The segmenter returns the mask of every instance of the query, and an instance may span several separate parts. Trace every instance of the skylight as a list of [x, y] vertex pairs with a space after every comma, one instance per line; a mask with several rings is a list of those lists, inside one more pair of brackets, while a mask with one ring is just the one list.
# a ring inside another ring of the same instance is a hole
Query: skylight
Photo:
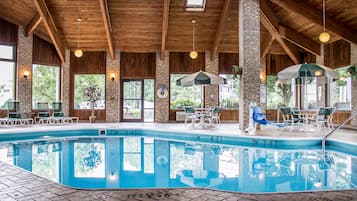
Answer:
[[206, 0], [187, 0], [186, 3], [186, 11], [204, 11], [205, 8]]

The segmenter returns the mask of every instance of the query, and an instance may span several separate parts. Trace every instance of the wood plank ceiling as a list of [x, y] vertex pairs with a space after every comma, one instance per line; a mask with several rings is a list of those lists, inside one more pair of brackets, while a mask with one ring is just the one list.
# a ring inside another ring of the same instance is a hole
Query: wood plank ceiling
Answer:
[[[134, 52], [149, 52], [162, 51], [162, 40], [164, 5], [165, 0], [160, 1], [134, 0], [107, 0], [111, 29], [109, 26], [113, 47], [121, 51]], [[100, 0], [44, 0], [53, 19], [58, 33], [66, 48], [73, 49], [77, 48], [78, 30], [77, 17], [83, 18], [80, 27], [81, 31], [79, 45], [83, 50], [108, 50], [108, 39], [100, 6]], [[200, 51], [213, 50], [217, 32], [220, 25], [220, 20], [224, 5], [226, 0], [207, 0], [205, 12], [188, 12], [184, 10], [185, 0], [169, 0], [169, 8], [168, 23], [165, 49], [171, 51], [188, 51], [192, 49], [192, 19], [196, 19], [196, 49]], [[315, 44], [310, 50], [316, 50], [316, 45], [319, 33], [322, 31], [322, 27], [305, 16], [304, 11], [297, 13], [279, 3], [280, 0], [265, 0], [279, 22], [279, 27], [286, 28], [298, 34], [291, 37], [301, 39], [306, 38]], [[36, 20], [35, 16], [38, 15], [34, 2], [39, 0], [0, 0], [0, 17], [25, 27]], [[357, 33], [357, 0], [326, 0], [326, 12], [329, 17], [339, 22], [353, 33]], [[231, 0], [226, 16], [224, 27], [221, 33], [217, 52], [238, 52], [238, 0]], [[273, 39], [265, 27], [261, 25], [261, 37], [262, 45], [265, 49], [262, 53], [286, 54], [277, 41]], [[42, 20], [33, 33], [51, 42], [51, 40]], [[322, 0], [303, 0], [304, 5], [313, 8], [322, 15]], [[343, 38], [340, 34], [330, 32], [333, 41]], [[295, 49], [304, 50], [303, 46], [297, 45]]]

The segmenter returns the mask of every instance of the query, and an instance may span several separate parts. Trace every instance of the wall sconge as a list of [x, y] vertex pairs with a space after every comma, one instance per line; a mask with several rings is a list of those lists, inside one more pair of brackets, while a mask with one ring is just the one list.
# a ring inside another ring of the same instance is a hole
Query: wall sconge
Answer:
[[27, 80], [29, 75], [29, 71], [24, 71], [24, 72], [23, 76], [25, 80]]
[[116, 74], [112, 73], [110, 75], [112, 81], [116, 80], [115, 79], [115, 75]]
[[109, 176], [109, 180], [113, 181], [116, 180], [116, 176], [114, 172], [113, 170]]

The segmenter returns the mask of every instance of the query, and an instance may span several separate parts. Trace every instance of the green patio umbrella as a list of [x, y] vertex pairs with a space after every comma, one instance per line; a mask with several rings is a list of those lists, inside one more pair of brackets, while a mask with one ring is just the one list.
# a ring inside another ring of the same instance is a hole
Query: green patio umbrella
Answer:
[[339, 76], [338, 72], [328, 67], [321, 65], [312, 63], [310, 64], [307, 63], [303, 64], [299, 64], [288, 67], [278, 73], [278, 79], [281, 80], [290, 80], [295, 78], [314, 77], [322, 77], [320, 76], [326, 77], [334, 81], [338, 80]]

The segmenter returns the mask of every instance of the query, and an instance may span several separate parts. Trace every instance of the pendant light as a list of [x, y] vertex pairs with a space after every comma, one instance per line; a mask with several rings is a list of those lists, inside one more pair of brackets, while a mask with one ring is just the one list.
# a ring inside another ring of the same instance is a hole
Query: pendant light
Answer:
[[80, 57], [82, 57], [83, 53], [83, 51], [79, 48], [80, 32], [80, 22], [83, 20], [80, 18], [77, 19], [78, 25], [78, 37], [77, 44], [77, 48], [74, 52], [74, 55], [79, 58]]
[[323, 1], [323, 31], [319, 36], [319, 38], [320, 42], [325, 43], [329, 41], [330, 39], [330, 34], [326, 32], [325, 26], [326, 18], [326, 9], [325, 0], [321, 0]]
[[197, 50], [196, 52], [195, 49], [195, 24], [196, 22], [193, 18], [192, 22], [193, 30], [193, 40], [192, 38], [193, 46], [192, 44], [193, 48], [191, 52], [190, 51], [190, 56], [192, 59], [196, 59], [198, 56]]

